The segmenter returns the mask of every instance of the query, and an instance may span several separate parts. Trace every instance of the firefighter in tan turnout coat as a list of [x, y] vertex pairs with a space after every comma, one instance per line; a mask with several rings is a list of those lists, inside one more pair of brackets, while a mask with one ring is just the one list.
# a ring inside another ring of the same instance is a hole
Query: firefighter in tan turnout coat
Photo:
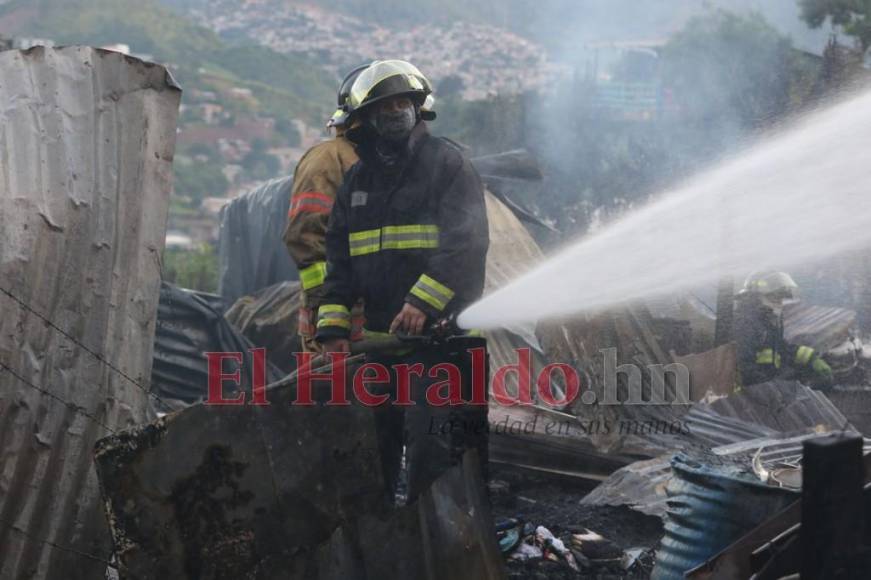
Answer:
[[[338, 95], [338, 109], [326, 125], [336, 130], [335, 138], [316, 145], [303, 156], [295, 170], [288, 221], [284, 236], [284, 241], [299, 271], [302, 288], [302, 302], [299, 314], [298, 328], [304, 350], [320, 352], [321, 348], [314, 339], [316, 314], [320, 304], [326, 272], [325, 237], [329, 216], [336, 194], [345, 174], [358, 160], [353, 144], [345, 137], [345, 131], [351, 123], [346, 102], [352, 85], [359, 75], [369, 65], [364, 65], [353, 70], [342, 82]], [[357, 333], [362, 327], [362, 307], [358, 305], [354, 313], [354, 326]]]

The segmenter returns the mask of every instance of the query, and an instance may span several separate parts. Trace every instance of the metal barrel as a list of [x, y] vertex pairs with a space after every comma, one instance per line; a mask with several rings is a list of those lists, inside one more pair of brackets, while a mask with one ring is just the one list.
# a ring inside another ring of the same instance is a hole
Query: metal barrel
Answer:
[[700, 460], [678, 453], [672, 460], [673, 476], [667, 487], [668, 513], [664, 536], [657, 554], [657, 559], [651, 580], [670, 580], [683, 579], [685, 572], [704, 562], [799, 497], [796, 492], [763, 484], [739, 463], [712, 455]]

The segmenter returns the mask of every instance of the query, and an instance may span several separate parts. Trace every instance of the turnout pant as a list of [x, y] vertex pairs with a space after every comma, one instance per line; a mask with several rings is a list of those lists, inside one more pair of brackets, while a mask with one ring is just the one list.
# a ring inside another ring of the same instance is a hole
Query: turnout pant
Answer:
[[[460, 463], [466, 450], [477, 448], [485, 480], [487, 472], [488, 442], [487, 402], [489, 387], [489, 366], [485, 339], [476, 337], [459, 337], [442, 344], [420, 348], [407, 355], [382, 355], [370, 357], [368, 361], [383, 364], [390, 374], [390, 383], [368, 389], [374, 393], [390, 395], [389, 401], [376, 407], [376, 428], [386, 490], [391, 499], [395, 493], [399, 478], [404, 446], [408, 478], [408, 501], [412, 502], [449, 468]], [[396, 404], [401, 371], [403, 364], [410, 369], [417, 365], [422, 371], [419, 375], [408, 371], [410, 404]], [[433, 405], [434, 398], [447, 398], [459, 392], [464, 404]], [[459, 390], [450, 391], [459, 378]], [[471, 353], [472, 349], [481, 349], [476, 356]]]

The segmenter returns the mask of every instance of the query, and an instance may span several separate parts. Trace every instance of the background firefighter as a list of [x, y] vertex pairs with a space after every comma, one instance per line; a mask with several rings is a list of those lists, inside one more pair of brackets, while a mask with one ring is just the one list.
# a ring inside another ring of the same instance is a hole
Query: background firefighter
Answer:
[[[338, 189], [345, 174], [358, 160], [353, 144], [345, 136], [345, 131], [353, 122], [347, 103], [347, 99], [354, 81], [368, 65], [362, 65], [351, 71], [342, 82], [337, 95], [338, 108], [328, 122], [326, 127], [335, 129], [336, 134], [334, 138], [316, 145], [306, 152], [295, 169], [287, 227], [284, 233], [284, 241], [299, 271], [302, 288], [302, 302], [299, 312], [298, 330], [304, 350], [319, 351], [319, 344], [314, 340], [316, 315], [323, 291], [323, 283], [326, 272], [325, 237], [329, 215]], [[355, 309], [355, 327], [359, 329], [362, 325], [362, 305], [357, 305]]]
[[[359, 75], [350, 92], [349, 105], [361, 123], [346, 134], [356, 145], [361, 161], [351, 169], [337, 195], [326, 238], [328, 264], [323, 301], [319, 310], [317, 337], [328, 351], [348, 351], [351, 325], [350, 307], [361, 297], [366, 304], [366, 337], [398, 333], [418, 336], [427, 324], [457, 313], [481, 296], [484, 283], [488, 229], [482, 182], [468, 159], [451, 143], [429, 135], [425, 121], [435, 116], [424, 106], [431, 92], [430, 83], [415, 66], [401, 60], [377, 61]], [[484, 341], [470, 337], [447, 348], [420, 344], [408, 352], [378, 358], [385, 365], [424, 363], [423, 375], [412, 382], [413, 406], [382, 405], [377, 414], [379, 438], [388, 493], [393, 492], [398, 477], [404, 436], [406, 435], [410, 501], [426, 489], [446, 468], [457, 462], [464, 450], [474, 446], [486, 458], [486, 405], [436, 408], [424, 403], [425, 389], [438, 381], [426, 372], [443, 362], [453, 363], [459, 368], [465, 396], [471, 389], [465, 346]], [[395, 395], [395, 376], [386, 391]]]
[[794, 298], [797, 285], [788, 273], [768, 271], [754, 273], [749, 276], [737, 298], [736, 316], [735, 320], [739, 370], [742, 384], [751, 385], [779, 378], [795, 378], [807, 381], [818, 388], [829, 388], [832, 384], [833, 378], [831, 368], [813, 348], [801, 345], [791, 345], [784, 340], [783, 323], [783, 303]]

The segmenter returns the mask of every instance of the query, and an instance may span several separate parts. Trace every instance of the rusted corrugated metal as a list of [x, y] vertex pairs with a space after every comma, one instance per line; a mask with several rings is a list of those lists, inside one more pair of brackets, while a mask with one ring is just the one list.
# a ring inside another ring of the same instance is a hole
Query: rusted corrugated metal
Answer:
[[162, 250], [171, 184], [176, 122], [180, 91], [164, 68], [113, 52], [80, 47], [56, 49], [37, 47], [29, 50], [0, 52], [0, 313], [0, 519], [0, 578], [71, 579], [91, 580], [102, 577], [110, 546], [92, 461], [93, 443], [109, 431], [146, 420], [148, 378], [150, 374]]

